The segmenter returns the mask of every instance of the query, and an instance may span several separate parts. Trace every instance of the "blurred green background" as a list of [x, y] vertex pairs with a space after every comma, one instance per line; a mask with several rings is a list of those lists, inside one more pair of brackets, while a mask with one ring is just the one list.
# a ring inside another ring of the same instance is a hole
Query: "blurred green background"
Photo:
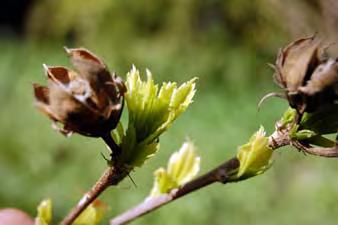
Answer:
[[[112, 188], [102, 195], [101, 199], [110, 206], [102, 224], [107, 224], [108, 219], [140, 202], [148, 195], [153, 183], [153, 171], [160, 166], [165, 166], [170, 154], [179, 148], [182, 142], [188, 137], [194, 141], [202, 158], [201, 173], [236, 154], [237, 146], [246, 142], [250, 135], [262, 124], [271, 133], [275, 122], [288, 105], [280, 99], [269, 100], [257, 113], [257, 103], [264, 94], [277, 89], [272, 80], [272, 71], [266, 64], [274, 61], [278, 49], [295, 38], [317, 32], [324, 40], [337, 41], [338, 25], [338, 2], [334, 0], [186, 0], [72, 0], [2, 0], [0, 9], [0, 207], [18, 207], [34, 215], [37, 204], [45, 197], [51, 197], [54, 203], [55, 221], [59, 221], [97, 179], [105, 167], [105, 162], [100, 153], [109, 154], [102, 140], [74, 135], [67, 139], [51, 129], [49, 120], [37, 112], [33, 105], [32, 82], [46, 83], [41, 64], [70, 66], [62, 47], [86, 47], [102, 57], [109, 67], [123, 78], [133, 63], [142, 71], [149, 67], [158, 82], [171, 80], [181, 82], [195, 76], [199, 77], [198, 90], [195, 101], [187, 111], [162, 138], [160, 152], [143, 167], [130, 174], [138, 186], [136, 188], [128, 178], [117, 187]], [[226, 185], [214, 185], [192, 194], [138, 220], [133, 224], [193, 224], [197, 225], [212, 224], [217, 225], [270, 224], [337, 224], [338, 216], [338, 160], [308, 157], [288, 147], [277, 151], [273, 167], [266, 174], [241, 183]]]

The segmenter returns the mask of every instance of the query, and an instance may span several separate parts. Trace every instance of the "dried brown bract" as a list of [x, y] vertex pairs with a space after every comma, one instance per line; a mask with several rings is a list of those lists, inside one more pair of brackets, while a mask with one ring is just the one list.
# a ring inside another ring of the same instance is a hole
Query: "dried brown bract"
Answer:
[[117, 126], [123, 107], [123, 97], [126, 90], [123, 81], [119, 77], [110, 74], [105, 64], [96, 56], [87, 50], [82, 48], [76, 49], [65, 49], [69, 55], [75, 70], [71, 70], [60, 66], [54, 67], [44, 66], [48, 79], [48, 87], [41, 86], [37, 84], [33, 84], [35, 95], [35, 103], [38, 109], [54, 121], [54, 125], [61, 123], [64, 127], [54, 126], [60, 131], [65, 134], [70, 134], [74, 132], [87, 136], [98, 137], [104, 136]]
[[327, 47], [320, 47], [320, 41], [316, 40], [315, 36], [312, 36], [294, 41], [280, 51], [277, 57], [274, 77], [277, 84], [284, 89], [286, 98], [292, 108], [294, 108], [301, 114], [305, 112], [313, 112], [321, 106], [325, 104], [336, 104], [338, 99], [338, 64], [337, 59], [332, 59], [325, 57], [325, 50]]

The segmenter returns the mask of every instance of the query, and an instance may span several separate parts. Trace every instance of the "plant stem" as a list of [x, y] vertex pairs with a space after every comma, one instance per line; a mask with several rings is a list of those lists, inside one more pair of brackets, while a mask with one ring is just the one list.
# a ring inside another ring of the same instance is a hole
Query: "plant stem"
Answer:
[[89, 205], [105, 190], [110, 186], [118, 183], [123, 178], [119, 176], [118, 171], [116, 168], [109, 166], [91, 189], [91, 190], [86, 193], [81, 199], [78, 203], [70, 212], [64, 219], [60, 224], [61, 225], [71, 225], [75, 220], [87, 207]]
[[308, 147], [303, 145], [299, 142], [297, 141], [293, 141], [292, 144], [295, 148], [299, 149], [299, 150], [309, 154], [317, 156], [330, 158], [334, 158], [338, 157], [338, 146], [336, 143], [334, 146], [330, 147]]
[[[179, 198], [211, 184], [216, 182], [220, 182], [224, 184], [235, 181], [230, 178], [230, 174], [237, 170], [239, 167], [239, 163], [238, 158], [234, 157], [201, 176], [189, 182], [183, 186], [177, 189], [172, 190], [170, 193], [166, 194], [156, 197], [148, 199], [131, 209], [121, 214], [114, 218], [110, 221], [110, 225], [121, 225], [126, 224], [167, 204]], [[269, 145], [272, 149], [276, 149], [290, 144], [290, 139], [288, 133], [277, 129], [269, 138]]]
[[[71, 225], [75, 220], [94, 200], [103, 192], [110, 186], [116, 185], [124, 178], [129, 174], [130, 170], [128, 170], [122, 166], [118, 165], [113, 166], [109, 165], [107, 169], [103, 173], [96, 183], [94, 185], [81, 199], [78, 203], [63, 220], [59, 225]], [[109, 134], [102, 136], [102, 138], [112, 151], [112, 158], [116, 156], [120, 153], [120, 149], [118, 145], [114, 141]]]
[[116, 158], [119, 154], [120, 156], [121, 151], [120, 147], [117, 145], [111, 136], [111, 135], [112, 134], [108, 133], [106, 134], [101, 137], [104, 141], [111, 151], [111, 154], [112, 158]]
[[110, 225], [121, 225], [130, 222], [135, 219], [151, 212], [156, 209], [169, 203], [179, 198], [211, 184], [216, 182], [220, 182], [224, 184], [231, 182], [229, 175], [232, 171], [236, 170], [239, 166], [239, 162], [237, 158], [232, 158], [222, 164], [216, 168], [197, 178], [189, 182], [180, 188], [172, 190], [170, 193], [166, 194], [146, 200], [135, 207], [116, 217], [110, 221]]

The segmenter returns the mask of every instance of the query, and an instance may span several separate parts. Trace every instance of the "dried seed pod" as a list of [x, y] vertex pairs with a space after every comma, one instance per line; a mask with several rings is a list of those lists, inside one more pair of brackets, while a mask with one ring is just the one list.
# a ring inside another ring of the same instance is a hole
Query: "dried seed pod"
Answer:
[[324, 52], [325, 48], [321, 47], [319, 41], [313, 36], [296, 40], [280, 51], [277, 57], [274, 77], [277, 84], [284, 89], [286, 97], [291, 107], [296, 109], [301, 114], [305, 112], [312, 112], [316, 110], [321, 106], [325, 104], [333, 104], [337, 103], [338, 95], [338, 65], [337, 60], [324, 58]]
[[74, 65], [75, 71], [62, 67], [51, 67], [44, 65], [45, 71], [48, 78], [48, 87], [41, 86], [37, 84], [33, 84], [35, 95], [35, 101], [37, 108], [55, 122], [59, 122], [65, 126], [58, 128], [62, 133], [67, 134], [74, 132], [87, 136], [99, 137], [108, 133], [115, 128], [120, 118], [123, 107], [123, 97], [126, 90], [124, 84], [120, 78], [114, 75], [112, 76], [103, 62], [89, 51], [83, 48], [79, 49], [65, 49], [70, 56], [72, 64]]

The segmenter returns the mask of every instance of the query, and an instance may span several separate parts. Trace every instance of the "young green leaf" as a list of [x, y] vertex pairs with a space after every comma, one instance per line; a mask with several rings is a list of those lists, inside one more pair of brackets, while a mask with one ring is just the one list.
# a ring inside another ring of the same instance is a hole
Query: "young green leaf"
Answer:
[[240, 162], [240, 165], [237, 177], [243, 179], [253, 176], [258, 175], [266, 171], [269, 167], [271, 163], [270, 161], [273, 151], [269, 146], [268, 139], [269, 138], [265, 136], [265, 132], [263, 127], [259, 127], [261, 128], [250, 138], [249, 142], [239, 147], [238, 150], [237, 157]]
[[154, 155], [158, 149], [158, 139], [161, 134], [170, 127], [174, 120], [185, 111], [192, 102], [193, 97], [195, 93], [195, 87], [196, 77], [178, 87], [175, 82], [163, 83], [161, 87], [155, 83], [149, 70], [146, 71], [147, 76], [147, 80], [143, 81], [138, 70], [134, 66], [127, 75], [125, 99], [127, 106], [129, 119], [128, 124], [128, 128], [124, 136], [119, 138], [123, 141], [120, 146], [122, 150], [122, 154], [119, 158], [120, 162], [133, 167], [142, 165], [144, 161]]
[[297, 113], [296, 110], [290, 107], [284, 112], [284, 113], [280, 121], [280, 122], [282, 126], [286, 126], [288, 124], [292, 123], [295, 119]]
[[77, 217], [73, 224], [74, 225], [95, 225], [99, 224], [106, 210], [106, 209], [105, 205], [99, 204], [98, 204], [95, 202], [91, 204], [79, 215], [81, 216]]
[[150, 194], [150, 197], [158, 196], [162, 194], [169, 193], [172, 189], [177, 188], [192, 180], [197, 174], [199, 170], [200, 166], [200, 157], [196, 156], [194, 144], [190, 142], [185, 142], [182, 146], [179, 151], [172, 154], [168, 163], [167, 169], [161, 168], [155, 171], [154, 176], [155, 174], [155, 179], [153, 188]]
[[37, 216], [35, 219], [35, 225], [48, 225], [51, 223], [52, 217], [52, 201], [49, 199], [44, 199], [39, 205], [37, 209]]

